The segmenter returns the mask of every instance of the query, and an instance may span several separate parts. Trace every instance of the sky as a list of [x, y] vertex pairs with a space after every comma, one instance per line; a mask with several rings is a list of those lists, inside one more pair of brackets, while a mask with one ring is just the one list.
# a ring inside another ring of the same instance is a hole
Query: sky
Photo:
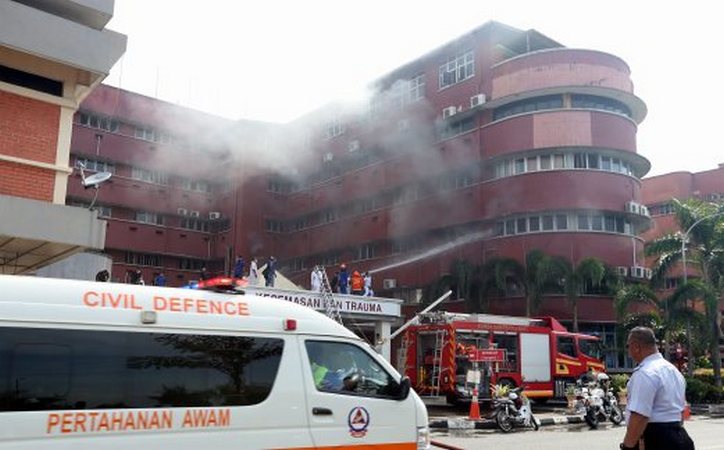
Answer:
[[116, 0], [114, 17], [106, 28], [128, 35], [128, 48], [105, 82], [112, 85], [232, 119], [288, 122], [332, 101], [360, 100], [367, 94], [366, 87], [377, 78], [488, 21], [495, 20], [520, 29], [535, 29], [567, 47], [602, 50], [620, 57], [630, 65], [636, 94], [647, 104], [648, 114], [638, 129], [638, 151], [653, 163], [649, 176], [676, 171], [698, 171], [714, 169], [724, 161], [718, 113], [724, 104], [721, 19], [716, 2], [699, 0], [658, 2], [639, 0], [576, 1], [560, 0], [508, 0], [504, 1], [344, 0]]

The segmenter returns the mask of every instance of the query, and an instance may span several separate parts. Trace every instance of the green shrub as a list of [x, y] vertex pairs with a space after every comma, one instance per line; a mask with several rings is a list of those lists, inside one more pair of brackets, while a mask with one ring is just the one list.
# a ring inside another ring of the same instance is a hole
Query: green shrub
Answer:
[[611, 376], [611, 386], [614, 394], [617, 394], [623, 390], [624, 391], [626, 390], [629, 379], [629, 375], [625, 374], [616, 374]]
[[717, 390], [716, 386], [711, 383], [708, 383], [696, 377], [687, 377], [686, 380], [687, 385], [686, 388], [686, 396], [689, 402], [694, 403], [718, 403], [721, 401], [723, 394], [721, 390]]

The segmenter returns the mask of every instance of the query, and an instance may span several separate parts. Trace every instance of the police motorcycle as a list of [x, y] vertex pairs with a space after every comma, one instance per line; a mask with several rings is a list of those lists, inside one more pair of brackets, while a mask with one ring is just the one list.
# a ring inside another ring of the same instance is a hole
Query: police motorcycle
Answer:
[[578, 387], [577, 395], [579, 411], [584, 414], [584, 419], [591, 429], [596, 429], [600, 421], [604, 421], [609, 420], [616, 425], [620, 425], [624, 418], [623, 413], [621, 410], [610, 386], [610, 377], [604, 373], [598, 373], [591, 379], [579, 379], [577, 383]]
[[518, 426], [531, 427], [537, 431], [541, 423], [534, 416], [531, 409], [530, 400], [524, 395], [525, 386], [520, 386], [498, 396], [493, 395], [493, 409], [491, 416], [495, 421], [499, 429], [505, 433], [511, 432], [514, 427]]

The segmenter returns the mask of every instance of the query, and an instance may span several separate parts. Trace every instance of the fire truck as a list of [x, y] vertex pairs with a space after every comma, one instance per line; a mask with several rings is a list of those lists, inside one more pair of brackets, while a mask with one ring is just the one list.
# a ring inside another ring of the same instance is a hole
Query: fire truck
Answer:
[[444, 312], [419, 314], [417, 322], [404, 331], [397, 367], [411, 379], [413, 386], [421, 397], [434, 401], [445, 400], [449, 403], [471, 401], [475, 384], [479, 383], [480, 398], [490, 398], [490, 389], [493, 385], [526, 386], [526, 396], [542, 401], [555, 397], [564, 397], [566, 385], [573, 382], [590, 368], [600, 372], [606, 370], [601, 357], [602, 350], [599, 339], [593, 336], [568, 332], [562, 324], [552, 317], [531, 318], [478, 314], [463, 314]]

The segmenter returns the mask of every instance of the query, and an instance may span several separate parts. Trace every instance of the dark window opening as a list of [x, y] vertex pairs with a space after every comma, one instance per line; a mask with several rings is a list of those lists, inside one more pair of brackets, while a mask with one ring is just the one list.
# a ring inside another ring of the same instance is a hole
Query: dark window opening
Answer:
[[63, 95], [63, 83], [58, 81], [5, 66], [0, 65], [0, 81], [6, 82], [12, 84], [60, 97]]

